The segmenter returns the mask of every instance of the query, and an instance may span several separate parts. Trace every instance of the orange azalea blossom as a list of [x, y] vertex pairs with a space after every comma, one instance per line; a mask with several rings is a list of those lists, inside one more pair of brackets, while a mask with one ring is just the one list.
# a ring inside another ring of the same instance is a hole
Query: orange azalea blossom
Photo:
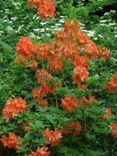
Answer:
[[50, 129], [46, 128], [43, 133], [43, 136], [47, 138], [47, 142], [50, 143], [55, 144], [53, 145], [58, 145], [62, 137], [62, 133], [61, 130], [56, 130], [58, 129], [52, 130], [48, 130]]
[[102, 48], [101, 51], [100, 59], [101, 61], [105, 61], [109, 56], [109, 52], [107, 48]]
[[64, 26], [64, 30], [67, 31], [71, 31], [76, 32], [80, 27], [78, 20], [75, 20], [73, 19], [69, 21], [65, 21]]
[[106, 88], [111, 92], [113, 92], [115, 90], [116, 86], [116, 85], [113, 81], [109, 81], [108, 83], [107, 81]]
[[74, 75], [73, 76], [73, 81], [75, 84], [79, 84], [79, 82], [81, 82], [82, 80], [82, 82], [86, 81], [89, 75], [89, 72], [88, 71], [85, 67], [81, 66], [77, 66], [79, 67], [75, 67], [73, 71]]
[[82, 129], [82, 127], [79, 121], [75, 121], [77, 122], [68, 122], [66, 126], [67, 129], [65, 130], [64, 128], [62, 131], [63, 134], [68, 134], [79, 135]]
[[104, 114], [102, 114], [102, 118], [107, 118], [112, 116], [112, 114], [111, 109], [107, 108], [106, 109], [106, 110]]
[[70, 61], [74, 61], [75, 57], [79, 54], [79, 50], [75, 45], [74, 43], [70, 44], [72, 43], [67, 43], [65, 46], [65, 47], [63, 51], [65, 58]]
[[21, 37], [19, 41], [16, 46], [17, 53], [23, 56], [25, 58], [32, 57], [36, 56], [34, 54], [35, 50], [35, 46], [32, 42], [32, 39], [28, 37]]
[[84, 50], [83, 48], [85, 54], [92, 59], [97, 58], [99, 54], [100, 50], [100, 48], [96, 46], [96, 45], [93, 41], [89, 40], [84, 46]]
[[[50, 81], [47, 87], [47, 85], [43, 85], [43, 84], [39, 86], [41, 87], [37, 89], [33, 89], [32, 92], [33, 99], [34, 98], [38, 100], [38, 101], [42, 100], [42, 98], [47, 96], [49, 92], [50, 93], [53, 94], [56, 87], [62, 85], [60, 83], [56, 84], [55, 84], [51, 82]], [[48, 88], [48, 86], [49, 86], [49, 87]]]
[[19, 112], [24, 113], [26, 110], [26, 101], [20, 97], [21, 98], [13, 98], [15, 99], [11, 98], [6, 101], [6, 102], [5, 106], [2, 111], [3, 118], [7, 120], [8, 120], [15, 117], [16, 115], [17, 117]]
[[38, 89], [34, 89], [32, 90], [32, 94], [33, 98], [38, 99], [40, 96], [40, 92], [39, 87]]
[[88, 36], [80, 31], [79, 29], [76, 33], [78, 42], [81, 46], [84, 46], [88, 41]]
[[36, 71], [36, 75], [38, 78], [38, 83], [41, 84], [45, 84], [45, 82], [46, 82], [52, 78], [52, 75], [48, 73], [45, 69], [37, 69]]
[[112, 134], [114, 138], [117, 138], [117, 123], [110, 123], [110, 127], [112, 131]]
[[75, 68], [76, 67], [80, 66], [87, 67], [88, 65], [88, 58], [86, 56], [82, 56], [78, 55], [79, 56], [76, 56], [74, 63]]
[[44, 85], [40, 85], [40, 88], [38, 89], [34, 89], [32, 90], [32, 94], [33, 98], [37, 99], [38, 100], [43, 99], [41, 98], [48, 96], [46, 95], [50, 92], [50, 88], [48, 86]]
[[49, 156], [50, 154], [49, 150], [48, 152], [48, 147], [44, 146], [45, 147], [39, 147], [39, 145], [36, 152], [30, 152], [32, 153], [27, 156]]
[[40, 4], [37, 10], [37, 12], [42, 19], [47, 18], [51, 18], [55, 16], [56, 11], [55, 4], [51, 2], [53, 2], [53, 0], [45, 0], [43, 4]]
[[35, 61], [30, 61], [28, 64], [28, 65], [31, 69], [35, 69], [38, 65], [39, 64]]
[[63, 108], [64, 109], [68, 112], [73, 112], [77, 107], [78, 103], [78, 99], [76, 98], [71, 97], [73, 96], [67, 96], [63, 99], [62, 100], [61, 105]]
[[93, 102], [98, 103], [98, 100], [94, 97], [96, 96], [90, 96], [92, 95], [88, 96], [88, 98], [87, 98], [84, 96], [81, 97], [82, 109], [83, 107], [83, 109], [87, 107], [87, 104]]
[[81, 131], [82, 128], [80, 122], [78, 121], [74, 122], [69, 122], [68, 125], [69, 130], [70, 128], [69, 133], [76, 135], [79, 135]]
[[49, 56], [48, 50], [49, 46], [48, 44], [43, 43], [39, 45], [36, 47], [36, 57], [41, 60], [47, 60], [47, 59]]
[[9, 149], [13, 148], [16, 149], [18, 145], [21, 145], [22, 143], [19, 139], [18, 141], [19, 136], [18, 136], [14, 133], [9, 133], [9, 136], [4, 135], [3, 134], [1, 139], [0, 139], [4, 146], [4, 147], [8, 147]]
[[63, 67], [63, 60], [60, 58], [51, 58], [48, 62], [48, 67], [53, 71], [57, 73], [61, 71]]
[[109, 82], [108, 81], [106, 86], [109, 91], [114, 91], [116, 89], [117, 85], [117, 73], [114, 73], [112, 76], [112, 77]]
[[65, 42], [68, 37], [66, 32], [62, 31], [57, 31], [55, 34], [54, 39], [55, 37], [55, 41], [62, 41], [62, 43]]
[[52, 88], [50, 88], [46, 85], [41, 85], [40, 88], [40, 92], [43, 97], [46, 96], [47, 96], [48, 93], [54, 93], [54, 89]]
[[112, 77], [113, 82], [117, 85], [117, 73], [114, 73]]
[[78, 84], [78, 89], [81, 90], [85, 90], [87, 87], [87, 85], [83, 84]]
[[43, 107], [43, 109], [46, 105], [47, 107], [48, 101], [44, 99], [39, 99], [38, 103], [40, 107]]

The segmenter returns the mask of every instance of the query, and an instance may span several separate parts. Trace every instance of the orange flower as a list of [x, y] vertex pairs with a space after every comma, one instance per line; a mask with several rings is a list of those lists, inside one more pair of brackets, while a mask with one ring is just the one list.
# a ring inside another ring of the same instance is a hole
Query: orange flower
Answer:
[[17, 46], [16, 49], [18, 54], [22, 55], [24, 58], [33, 57], [34, 57], [35, 47], [36, 46], [32, 43], [32, 39], [28, 37], [21, 37], [19, 41], [16, 46]]
[[17, 146], [22, 144], [23, 143], [19, 140], [18, 139], [19, 137], [14, 133], [9, 133], [9, 134], [8, 138], [6, 135], [2, 135], [2, 139], [0, 139], [5, 147], [8, 147], [9, 149], [12, 148], [16, 149]]
[[74, 73], [73, 78], [73, 82], [77, 84], [79, 84], [80, 81], [84, 82], [85, 81], [86, 81], [89, 75], [89, 73], [85, 67], [81, 66], [78, 66], [74, 68], [73, 73]]
[[48, 102], [47, 100], [43, 99], [40, 100], [40, 98], [38, 102], [39, 106], [43, 107], [47, 106]]
[[89, 99], [89, 103], [93, 102], [98, 103], [98, 101], [95, 96], [90, 95], [88, 98]]
[[113, 74], [112, 78], [113, 82], [117, 85], [117, 72]]
[[107, 118], [112, 116], [112, 114], [111, 109], [107, 108], [106, 109], [106, 110], [104, 114], [103, 113], [102, 118]]
[[92, 95], [88, 96], [88, 98], [87, 98], [84, 96], [81, 97], [82, 109], [83, 107], [83, 109], [87, 107], [87, 104], [91, 103], [92, 102], [98, 103], [97, 102], [99, 101], [94, 97], [96, 96], [90, 96]]
[[88, 103], [88, 99], [84, 96], [81, 97], [82, 107], [83, 109], [86, 108], [86, 107]]
[[112, 76], [112, 77], [108, 83], [107, 81], [106, 88], [110, 91], [114, 91], [116, 89], [117, 85], [117, 73], [114, 73]]
[[62, 100], [61, 106], [64, 108], [62, 109], [64, 109], [68, 112], [73, 112], [77, 107], [78, 103], [78, 99], [76, 98], [71, 97], [73, 96], [67, 96], [63, 99]]
[[40, 88], [40, 95], [41, 93], [42, 97], [46, 97], [48, 93], [53, 93], [55, 91], [51, 88], [50, 88], [46, 85], [41, 85]]
[[33, 99], [34, 98], [36, 99], [40, 97], [40, 90], [38, 89], [33, 89], [32, 92]]
[[47, 18], [51, 18], [55, 16], [56, 9], [54, 4], [48, 3], [48, 0], [47, 2], [45, 1], [46, 2], [42, 4], [38, 7], [37, 12], [40, 16], [42, 19]]
[[38, 45], [36, 49], [36, 55], [38, 59], [43, 60], [47, 60], [49, 54], [48, 51], [48, 44], [43, 43], [39, 45]]
[[54, 36], [56, 41], [65, 41], [67, 39], [67, 35], [66, 32], [62, 31], [57, 31], [55, 35], [56, 36]]
[[68, 129], [68, 133], [76, 135], [79, 135], [81, 131], [82, 128], [80, 122], [78, 121], [74, 122], [68, 122], [67, 125]]
[[39, 145], [36, 152], [30, 152], [32, 153], [27, 156], [49, 156], [50, 154], [49, 150], [48, 152], [48, 147], [45, 146], [40, 148]]
[[38, 78], [38, 83], [41, 84], [45, 84], [45, 82], [49, 81], [52, 77], [52, 75], [48, 73], [45, 69], [37, 69], [36, 71], [36, 75]]
[[85, 54], [89, 57], [93, 59], [98, 57], [100, 50], [93, 41], [90, 40], [85, 44], [83, 49]]
[[102, 48], [101, 50], [101, 54], [100, 59], [101, 61], [105, 61], [109, 56], [109, 52], [107, 48]]
[[48, 67], [53, 70], [53, 71], [57, 73], [61, 71], [63, 67], [63, 60], [60, 58], [52, 58], [50, 59], [49, 59], [48, 63]]
[[88, 41], [88, 36], [80, 31], [79, 29], [76, 33], [78, 42], [79, 42], [81, 46], [84, 46]]
[[66, 42], [65, 47], [63, 51], [65, 58], [70, 61], [74, 61], [75, 57], [79, 54], [79, 49], [77, 48], [76, 47], [74, 43], [70, 44], [72, 43], [67, 43]]
[[106, 85], [106, 87], [109, 91], [113, 92], [115, 89], [116, 85], [113, 81], [109, 81]]
[[80, 85], [82, 84], [78, 84], [78, 89], [81, 90], [79, 89], [84, 90], [88, 87], [84, 84]]
[[13, 118], [18, 115], [19, 112], [24, 113], [26, 110], [26, 101], [20, 97], [21, 98], [13, 98], [15, 99], [11, 98], [6, 101], [6, 102], [5, 106], [2, 111], [3, 118], [7, 120], [11, 119], [12, 118]]
[[69, 21], [65, 21], [64, 26], [64, 30], [67, 31], [71, 31], [76, 32], [80, 26], [78, 20], [71, 20]]
[[43, 137], [44, 135], [47, 139], [48, 143], [52, 143], [53, 144], [58, 145], [62, 137], [62, 132], [61, 131], [56, 129], [54, 130], [50, 130], [47, 128], [46, 128], [43, 133]]
[[74, 63], [75, 68], [76, 67], [80, 66], [87, 67], [88, 65], [88, 60], [86, 56], [82, 56], [78, 55], [79, 56], [76, 56]]
[[35, 61], [30, 61], [28, 64], [28, 65], [31, 69], [35, 69], [38, 65], [39, 64]]
[[114, 138], [117, 138], [117, 123], [110, 123], [110, 127], [112, 131], [112, 134]]

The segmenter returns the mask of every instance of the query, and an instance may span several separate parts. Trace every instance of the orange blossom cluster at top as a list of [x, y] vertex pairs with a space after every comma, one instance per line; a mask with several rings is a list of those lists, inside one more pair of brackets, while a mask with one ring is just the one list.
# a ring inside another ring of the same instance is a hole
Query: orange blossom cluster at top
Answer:
[[64, 65], [64, 60], [68, 60], [73, 66], [73, 74], [72, 79], [73, 77], [73, 83], [77, 85], [78, 87], [82, 88], [81, 82], [82, 83], [83, 83], [88, 79], [89, 73], [88, 69], [89, 67], [90, 61], [93, 59], [99, 58], [100, 60], [104, 60], [108, 58], [109, 56], [109, 51], [105, 48], [98, 47], [94, 42], [89, 39], [87, 35], [80, 30], [79, 22], [76, 20], [72, 20], [70, 21], [66, 21], [64, 24], [64, 30], [62, 31], [57, 31], [55, 35], [54, 40], [52, 43], [42, 43], [37, 45], [33, 43], [32, 39], [28, 37], [21, 37], [21, 38], [17, 44], [17, 53], [21, 55], [26, 59], [31, 58], [35, 59], [34, 58], [38, 59], [42, 61], [44, 60], [48, 62], [48, 67], [54, 72], [58, 73], [63, 69]]
[[56, 11], [55, 4], [55, 0], [27, 0], [29, 6], [34, 7], [37, 9], [37, 12], [42, 19], [47, 18], [51, 18], [55, 16]]

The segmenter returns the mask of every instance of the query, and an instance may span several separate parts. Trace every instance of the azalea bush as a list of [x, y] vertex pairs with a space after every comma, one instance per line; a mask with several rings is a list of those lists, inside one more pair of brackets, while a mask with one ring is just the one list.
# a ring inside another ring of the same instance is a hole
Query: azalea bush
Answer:
[[[116, 111], [112, 105], [108, 105], [112, 102], [116, 104], [117, 84], [117, 71], [113, 70], [106, 73], [104, 69], [108, 63], [111, 55], [111, 51], [102, 45], [97, 44], [81, 30], [80, 24], [77, 19], [67, 19], [64, 23], [62, 29], [58, 30], [50, 37], [44, 41], [42, 40], [38, 41], [28, 36], [21, 36], [16, 44], [16, 57], [14, 63], [15, 72], [17, 71], [19, 78], [16, 78], [14, 87], [19, 86], [23, 83], [24, 90], [8, 97], [1, 110], [0, 123], [0, 136], [1, 146], [7, 149], [12, 149], [16, 151], [17, 155], [36, 156], [69, 156], [73, 155], [76, 156], [80, 155], [99, 156], [112, 154], [116, 154], [116, 148], [109, 153], [106, 149], [103, 148], [102, 141], [106, 142], [105, 138], [109, 139], [116, 145], [117, 132]], [[53, 8], [52, 10], [52, 14], [47, 10], [54, 7], [54, 1], [48, 0], [48, 7], [41, 1], [32, 1], [28, 0], [28, 4], [35, 9], [39, 8], [39, 16], [42, 18], [52, 18], [55, 14], [55, 7], [53, 12]], [[17, 88], [11, 88], [17, 93]], [[40, 7], [45, 8], [45, 10], [41, 10]]]

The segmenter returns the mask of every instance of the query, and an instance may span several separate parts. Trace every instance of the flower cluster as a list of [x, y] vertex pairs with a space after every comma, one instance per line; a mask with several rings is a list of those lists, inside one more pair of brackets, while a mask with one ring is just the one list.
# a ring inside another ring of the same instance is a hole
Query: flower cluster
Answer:
[[55, 144], [53, 145], [58, 145], [62, 137], [62, 132], [61, 131], [56, 129], [54, 130], [50, 130], [47, 128], [46, 128], [43, 133], [43, 136], [47, 138], [47, 142], [50, 143]]
[[109, 82], [108, 82], [106, 86], [108, 90], [112, 92], [116, 89], [117, 85], [117, 73], [114, 73], [112, 76], [112, 77]]
[[95, 98], [96, 97], [91, 95], [87, 97], [83, 96], [81, 98], [82, 107], [83, 109], [87, 107], [88, 104], [92, 102], [97, 103], [98, 103], [98, 100]]
[[19, 41], [16, 46], [17, 53], [21, 55], [25, 58], [30, 57], [34, 57], [35, 47], [33, 43], [31, 38], [29, 37], [21, 37]]
[[101, 61], [105, 61], [109, 56], [109, 50], [106, 48], [102, 48], [100, 52], [100, 59]]
[[35, 69], [38, 65], [38, 64], [35, 60], [33, 61], [29, 61], [28, 65], [31, 69]]
[[112, 112], [111, 109], [107, 108], [106, 109], [106, 110], [104, 114], [102, 114], [103, 119], [104, 118], [107, 118], [112, 116]]
[[47, 18], [51, 18], [55, 16], [56, 11], [55, 4], [55, 0], [27, 0], [29, 6], [34, 7], [37, 9], [37, 12], [42, 19]]
[[33, 98], [34, 98], [38, 101], [39, 105], [39, 106], [44, 107], [48, 104], [47, 100], [43, 98], [46, 98], [49, 93], [53, 94], [56, 87], [60, 85], [60, 83], [54, 82], [53, 83], [52, 77], [53, 76], [44, 69], [37, 69], [36, 72], [37, 79], [39, 86], [39, 88], [35, 89], [32, 90], [32, 92]]
[[32, 150], [31, 154], [27, 155], [30, 156], [49, 156], [50, 154], [49, 150], [48, 152], [48, 147], [44, 147], [46, 146], [42, 147], [38, 147], [36, 152], [33, 152]]
[[112, 133], [113, 137], [117, 138], [117, 123], [111, 123], [110, 126], [111, 130], [112, 128]]
[[73, 96], [67, 96], [63, 99], [62, 100], [61, 105], [63, 108], [64, 109], [68, 112], [73, 112], [77, 107], [78, 103], [78, 99], [76, 98], [71, 97]]
[[8, 149], [12, 148], [16, 149], [17, 146], [22, 144], [23, 143], [19, 140], [18, 139], [19, 137], [14, 133], [9, 133], [9, 135], [8, 136], [4, 135], [3, 134], [1, 139], [0, 139], [2, 143], [4, 146], [10, 148]]
[[63, 129], [62, 132], [63, 134], [67, 134], [68, 136], [68, 134], [79, 135], [82, 129], [82, 127], [79, 121], [74, 121], [76, 122], [68, 122], [66, 125], [66, 129]]
[[[94, 42], [89, 39], [87, 35], [80, 30], [80, 26], [78, 21], [76, 20], [70, 20], [72, 21], [67, 21], [64, 23], [64, 27], [63, 31], [57, 31], [54, 37], [54, 39], [52, 43], [42, 43], [38, 45], [33, 44], [31, 39], [27, 37], [22, 37], [18, 43], [17, 44], [17, 50], [18, 54], [19, 54], [26, 58], [32, 58], [32, 57], [40, 60], [41, 61], [47, 61], [48, 65], [49, 68], [54, 72], [59, 73], [64, 67], [64, 61], [66, 60], [73, 65], [73, 74], [72, 79], [73, 77], [73, 83], [77, 85], [77, 87], [82, 89], [87, 87], [83, 84], [87, 81], [89, 74], [89, 66], [92, 59], [94, 59], [98, 58], [102, 60], [104, 60], [108, 58], [109, 57], [109, 53], [107, 49], [98, 47]], [[28, 65], [32, 68], [36, 68], [37, 64], [36, 62], [32, 62]]]
[[11, 98], [7, 100], [4, 108], [3, 109], [2, 114], [4, 119], [8, 120], [12, 118], [13, 118], [18, 115], [19, 112], [24, 113], [26, 110], [26, 101], [20, 97], [18, 98], [13, 98], [15, 99]]
[[[58, 76], [59, 72], [61, 74], [64, 70], [64, 66], [68, 63], [71, 67], [72, 71], [69, 72], [73, 73], [71, 77], [72, 83], [76, 85], [78, 89], [85, 89], [87, 86], [87, 80], [89, 76], [89, 70], [91, 61], [95, 59], [106, 60], [109, 56], [109, 51], [105, 48], [98, 47], [94, 42], [89, 39], [87, 35], [80, 30], [80, 23], [76, 20], [69, 20], [64, 23], [64, 29], [61, 31], [57, 31], [54, 37], [53, 42], [47, 43], [34, 44], [31, 38], [27, 37], [22, 37], [17, 44], [17, 52], [20, 58], [23, 58], [24, 62], [28, 61], [28, 66], [35, 71], [35, 75], [37, 79], [37, 88], [32, 89], [32, 95], [34, 99], [38, 102], [39, 106], [44, 107], [48, 105], [49, 100], [49, 95], [56, 96], [56, 92], [56, 88], [63, 84], [57, 81], [53, 75]], [[43, 135], [46, 139], [45, 144], [49, 146], [53, 147], [53, 145], [58, 145], [61, 141], [63, 135], [80, 135], [81, 131], [86, 123], [80, 123], [80, 117], [76, 119], [77, 118], [70, 118], [76, 115], [72, 116], [79, 108], [81, 113], [85, 111], [85, 108], [90, 106], [90, 104], [99, 103], [95, 96], [89, 95], [89, 93], [84, 94], [68, 96], [66, 95], [57, 99], [55, 96], [54, 102], [55, 99], [57, 103], [61, 101], [61, 106], [67, 113], [63, 112], [68, 118], [73, 120], [67, 120], [66, 119], [65, 124], [61, 123], [61, 129], [57, 129], [53, 126], [54, 130], [50, 130], [45, 124]], [[17, 116], [19, 112], [24, 113], [26, 109], [26, 102], [21, 98], [10, 98], [6, 103], [6, 104], [2, 111], [4, 119], [8, 120]], [[28, 0], [28, 4], [33, 7], [37, 8], [37, 10], [42, 18], [51, 17], [55, 15], [55, 0]], [[35, 152], [31, 151], [31, 155], [30, 153], [29, 156], [49, 156], [50, 152], [48, 151], [48, 147], [44, 146], [42, 147], [38, 147]], [[117, 73], [115, 73], [110, 81], [107, 85], [107, 88], [113, 91], [117, 85]], [[21, 127], [26, 133], [30, 132], [30, 121], [24, 123]], [[117, 137], [117, 127], [115, 123], [113, 123], [109, 126], [112, 128], [112, 133], [114, 137]], [[113, 115], [108, 107], [103, 115], [102, 113], [102, 118], [107, 118]], [[6, 139], [7, 137], [3, 135], [2, 141]], [[38, 61], [42, 63], [39, 68]], [[22, 64], [22, 59], [17, 61]], [[42, 65], [45, 68], [41, 68]], [[72, 121], [70, 122], [66, 122], [67, 121]]]

